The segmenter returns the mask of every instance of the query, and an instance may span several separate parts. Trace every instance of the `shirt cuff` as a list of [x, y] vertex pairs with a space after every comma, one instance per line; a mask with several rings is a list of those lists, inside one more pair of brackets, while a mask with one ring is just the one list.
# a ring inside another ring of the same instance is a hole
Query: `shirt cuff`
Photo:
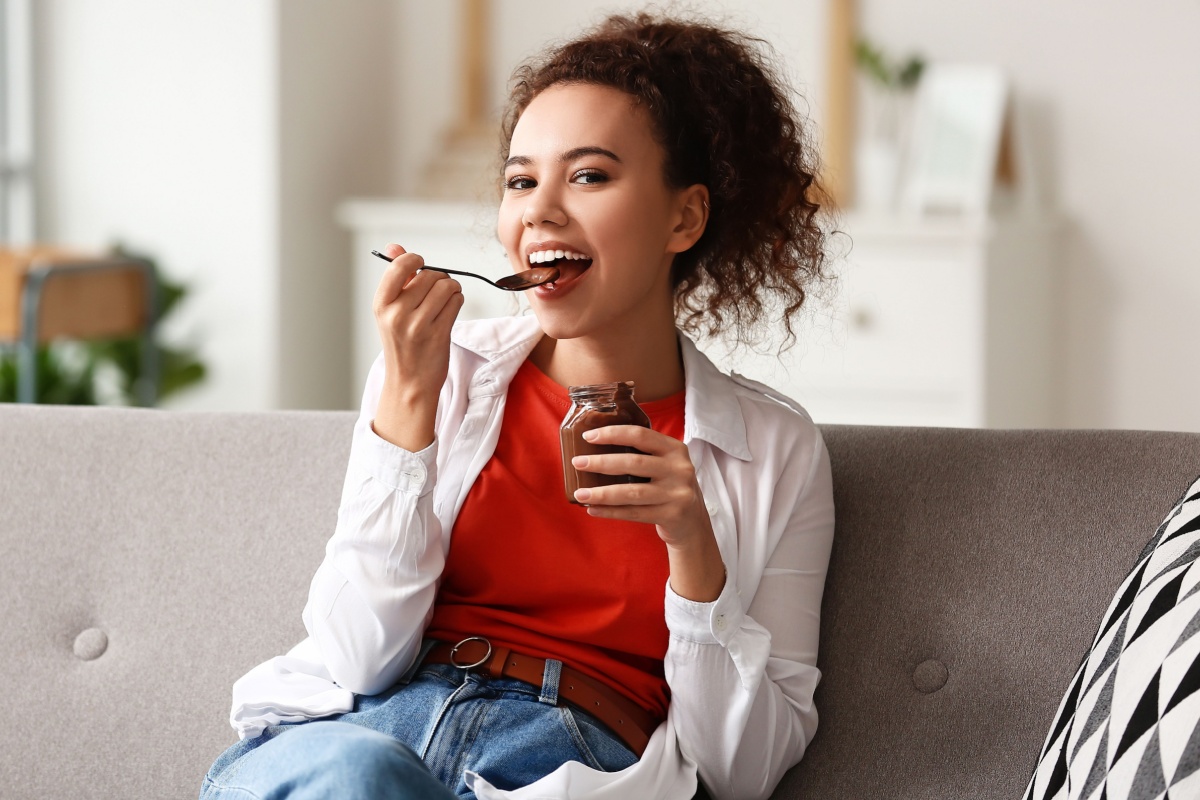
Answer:
[[351, 464], [366, 474], [393, 489], [418, 496], [425, 494], [433, 487], [436, 470], [437, 440], [418, 452], [414, 453], [389, 442], [375, 433], [370, 421], [360, 421], [360, 428], [353, 440], [350, 457]]
[[689, 600], [675, 593], [668, 580], [666, 585], [665, 616], [667, 627], [673, 637], [697, 643], [727, 645], [741, 626], [745, 615], [734, 581], [728, 575], [720, 596], [714, 601], [706, 603]]

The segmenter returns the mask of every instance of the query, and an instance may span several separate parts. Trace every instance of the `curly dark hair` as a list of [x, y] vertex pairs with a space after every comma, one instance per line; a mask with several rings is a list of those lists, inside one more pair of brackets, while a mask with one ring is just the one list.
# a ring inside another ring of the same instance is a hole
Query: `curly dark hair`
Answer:
[[768, 46], [762, 40], [699, 22], [640, 14], [611, 16], [580, 38], [555, 47], [516, 69], [502, 128], [502, 162], [507, 159], [513, 131], [521, 114], [543, 90], [561, 83], [585, 83], [612, 87], [627, 93], [649, 112], [656, 137], [665, 150], [665, 180], [676, 189], [702, 183], [709, 189], [710, 215], [705, 233], [691, 249], [677, 255], [672, 267], [677, 322], [688, 332], [714, 334], [732, 327], [742, 341], [752, 341], [768, 313], [781, 308], [789, 342], [795, 339], [791, 321], [816, 281], [824, 281], [826, 235], [820, 221], [822, 191], [816, 179], [817, 158], [786, 91], [767, 60]]

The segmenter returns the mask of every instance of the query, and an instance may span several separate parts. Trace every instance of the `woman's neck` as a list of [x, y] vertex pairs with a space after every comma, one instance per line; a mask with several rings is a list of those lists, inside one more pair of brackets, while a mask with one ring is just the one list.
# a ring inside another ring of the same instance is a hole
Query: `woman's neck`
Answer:
[[643, 329], [611, 334], [601, 339], [594, 337], [558, 340], [545, 336], [535, 347], [529, 358], [541, 371], [561, 386], [583, 385], [623, 381], [635, 381], [635, 398], [640, 401], [654, 401], [684, 390], [684, 373], [678, 336], [673, 324], [651, 333]]

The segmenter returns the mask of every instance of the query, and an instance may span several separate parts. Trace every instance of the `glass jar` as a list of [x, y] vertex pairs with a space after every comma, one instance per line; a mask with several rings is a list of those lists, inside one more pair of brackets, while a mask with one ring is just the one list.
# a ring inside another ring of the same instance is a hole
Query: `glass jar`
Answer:
[[576, 456], [621, 453], [641, 453], [634, 448], [625, 446], [599, 445], [588, 442], [583, 438], [583, 432], [612, 425], [634, 425], [651, 428], [650, 419], [634, 400], [634, 382], [621, 382], [569, 387], [568, 392], [573, 405], [560, 427], [560, 435], [565, 493], [569, 502], [581, 505], [573, 496], [577, 489], [619, 484], [649, 482], [648, 478], [629, 475], [609, 475], [575, 469], [570, 462]]

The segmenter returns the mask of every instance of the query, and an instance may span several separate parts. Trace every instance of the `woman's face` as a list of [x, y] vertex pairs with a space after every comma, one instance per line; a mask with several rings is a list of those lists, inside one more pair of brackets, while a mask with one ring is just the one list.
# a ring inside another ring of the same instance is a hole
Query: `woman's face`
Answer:
[[670, 267], [674, 253], [684, 249], [679, 232], [685, 195], [666, 186], [663, 167], [664, 152], [653, 136], [648, 115], [629, 95], [613, 88], [589, 84], [560, 84], [546, 89], [530, 103], [515, 126], [504, 174], [505, 187], [498, 220], [498, 234], [515, 272], [550, 263], [561, 270], [558, 281], [526, 293], [544, 331], [553, 338], [602, 337], [613, 331], [646, 330], [674, 320]]

